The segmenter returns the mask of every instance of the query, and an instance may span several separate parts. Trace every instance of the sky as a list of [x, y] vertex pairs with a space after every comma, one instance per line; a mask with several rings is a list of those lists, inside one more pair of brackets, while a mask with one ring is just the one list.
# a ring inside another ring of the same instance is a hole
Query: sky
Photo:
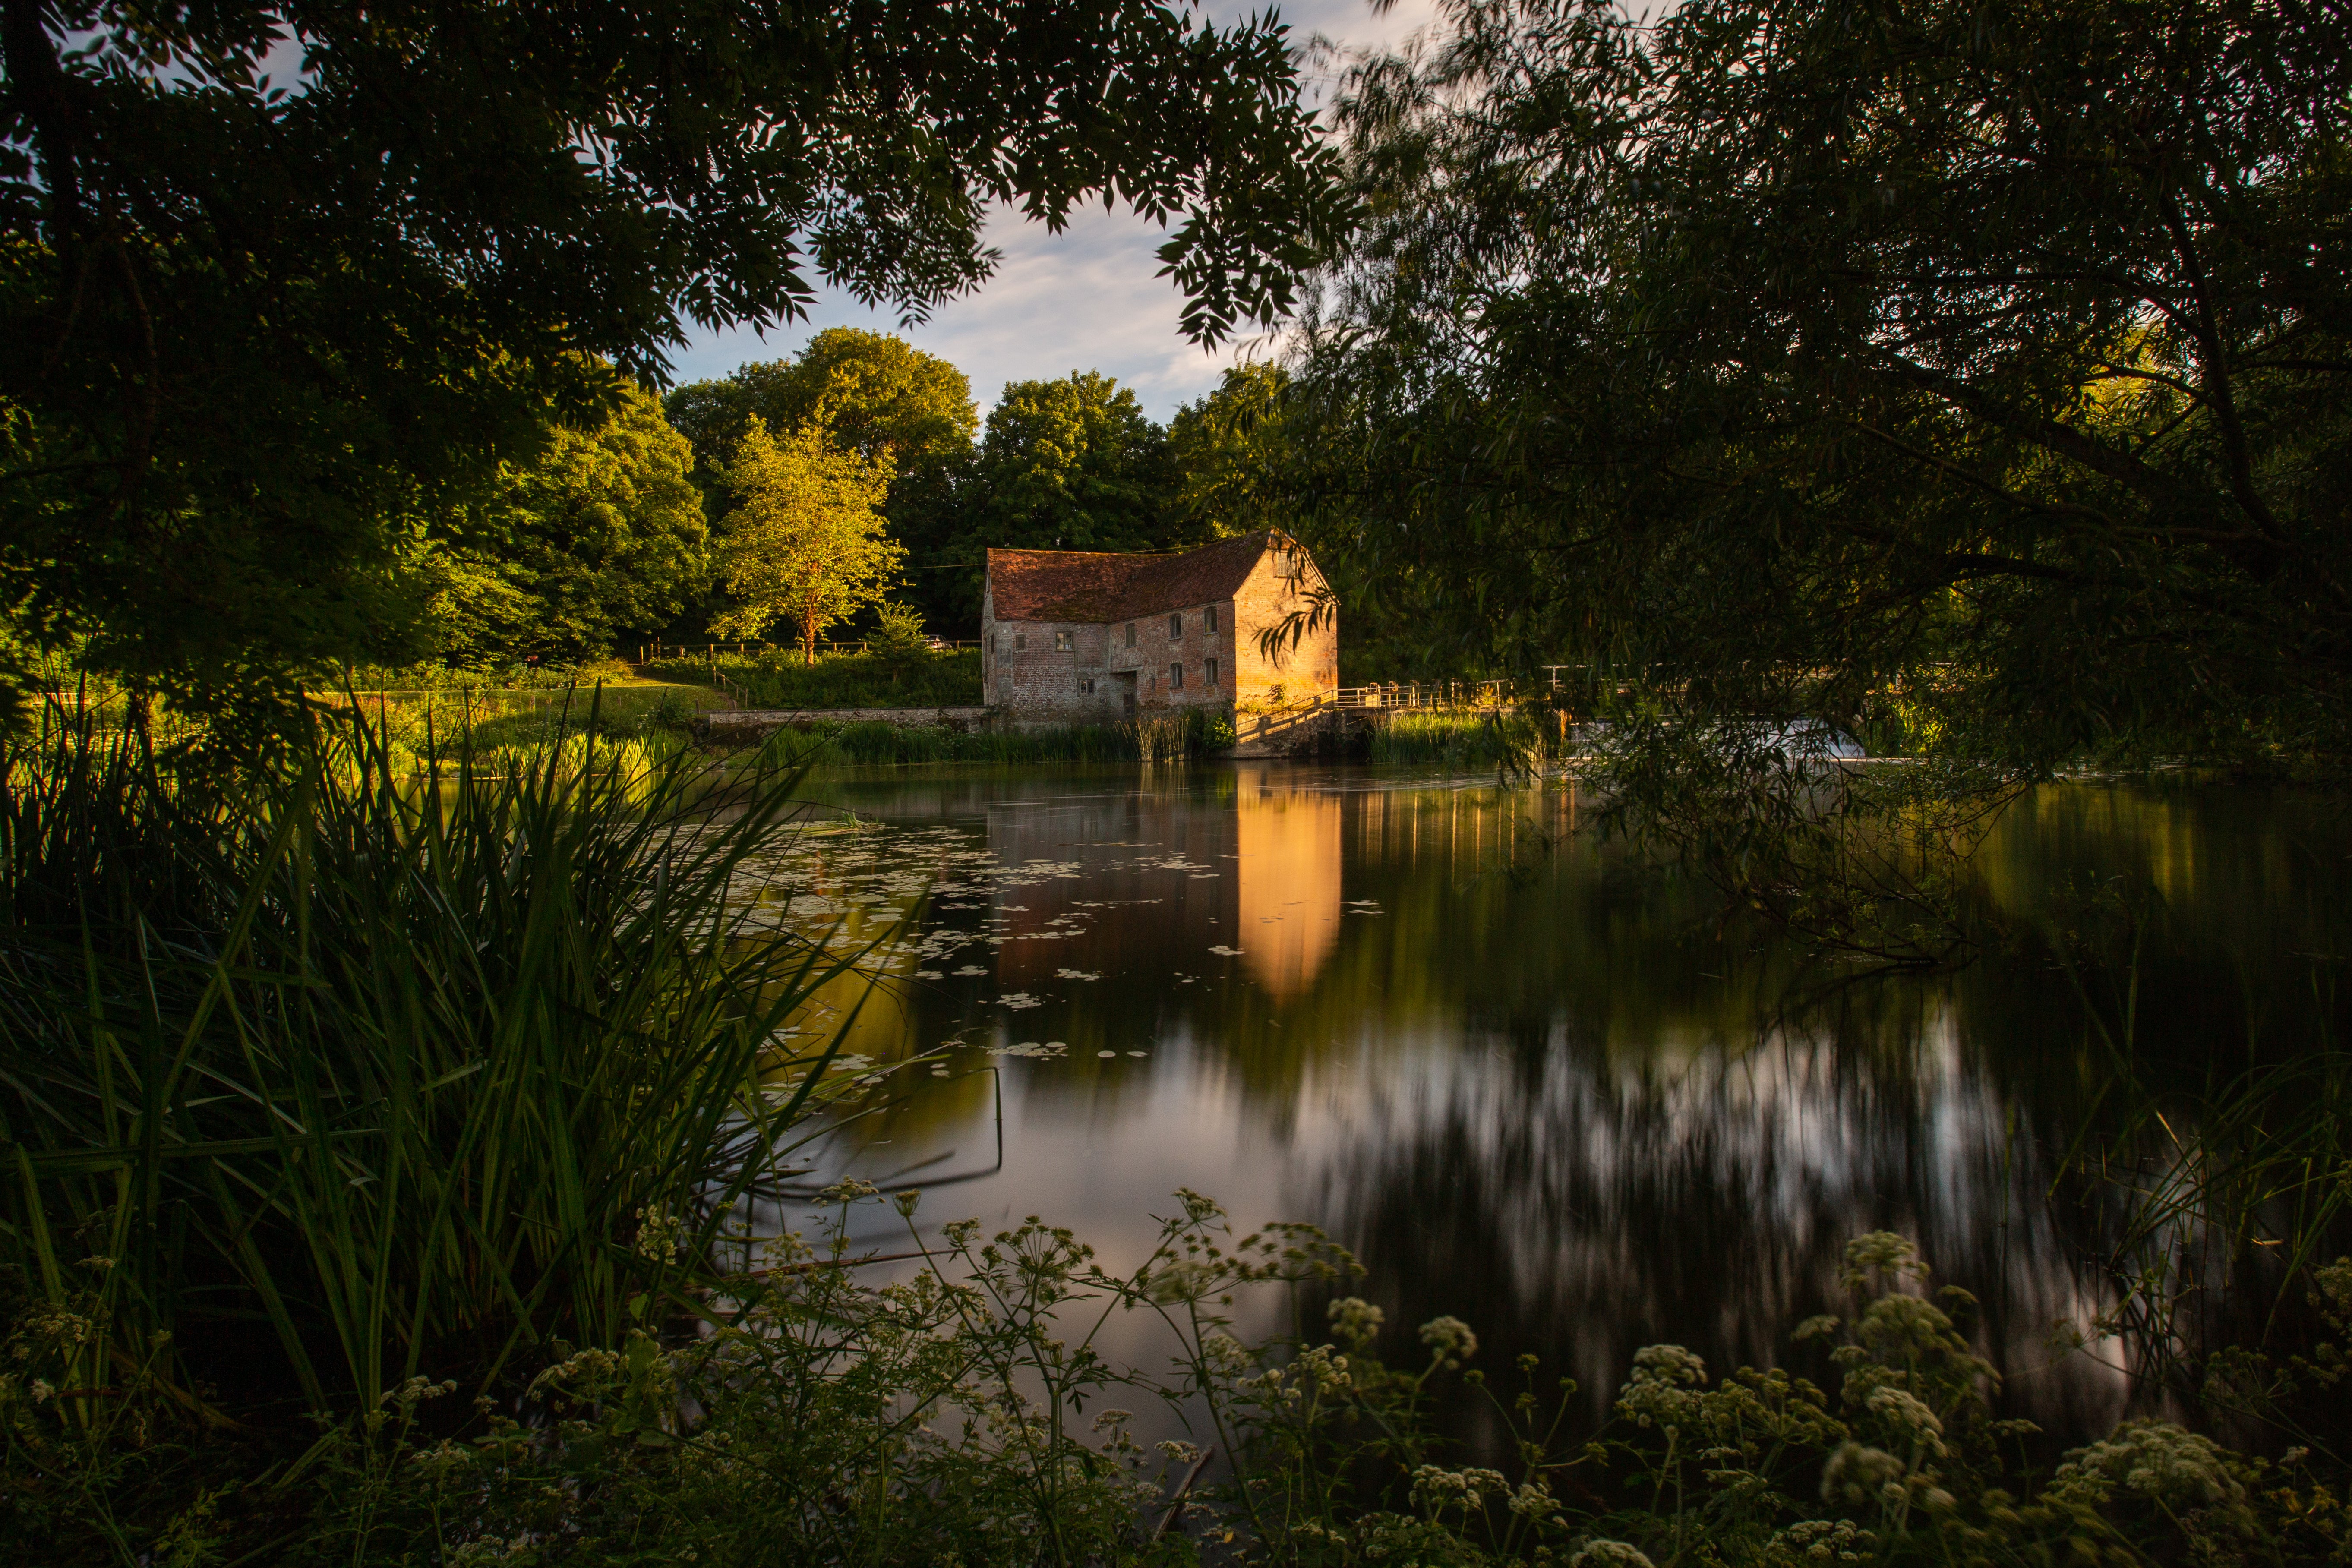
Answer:
[[[1179, 329], [1181, 299], [1170, 279], [1156, 277], [1161, 229], [1123, 210], [1110, 214], [1097, 205], [1077, 213], [1058, 237], [1010, 213], [999, 213], [986, 237], [1004, 257], [993, 277], [979, 289], [946, 304], [927, 323], [902, 329], [894, 311], [868, 310], [838, 291], [821, 289], [808, 318], [756, 334], [748, 328], [709, 331], [688, 325], [689, 345], [672, 358], [678, 383], [722, 377], [745, 362], [789, 358], [814, 331], [837, 325], [899, 334], [922, 350], [948, 360], [964, 372], [984, 416], [1007, 381], [1052, 378], [1097, 369], [1133, 389], [1150, 416], [1163, 422], [1181, 405], [1213, 390], [1225, 367], [1269, 345], [1245, 336], [1209, 353], [1185, 341]], [[1364, 0], [1289, 0], [1279, 10], [1299, 41], [1318, 33], [1347, 47], [1391, 45], [1430, 23], [1434, 0], [1401, 0], [1381, 16]], [[1217, 2], [1207, 8], [1222, 23], [1236, 19], [1248, 8]]]

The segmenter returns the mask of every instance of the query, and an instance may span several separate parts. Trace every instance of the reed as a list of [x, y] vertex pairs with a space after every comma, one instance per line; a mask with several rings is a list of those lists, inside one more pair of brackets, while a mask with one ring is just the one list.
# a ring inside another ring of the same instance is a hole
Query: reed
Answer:
[[774, 1043], [779, 1026], [848, 962], [792, 935], [757, 927], [730, 890], [794, 818], [792, 772], [742, 767], [721, 778], [688, 753], [606, 748], [590, 732], [562, 745], [488, 758], [464, 752], [424, 785], [364, 714], [320, 721], [255, 763], [158, 747], [135, 728], [106, 736], [53, 715], [41, 734], [7, 749], [0, 850], [0, 1261], [36, 1299], [103, 1326], [73, 1374], [95, 1391], [133, 1372], [214, 1421], [206, 1386], [234, 1388], [238, 1405], [373, 1409], [402, 1380], [424, 1374], [487, 1385], [520, 1346], [619, 1342], [632, 1327], [693, 1311], [727, 1208], [770, 1181], [818, 1081], [814, 1061], [780, 1094], [761, 1089], [788, 1061]]
[[1523, 770], [1541, 766], [1557, 750], [1538, 718], [1498, 710], [1486, 712], [1399, 712], [1372, 731], [1370, 757], [1375, 763], [1423, 763]]

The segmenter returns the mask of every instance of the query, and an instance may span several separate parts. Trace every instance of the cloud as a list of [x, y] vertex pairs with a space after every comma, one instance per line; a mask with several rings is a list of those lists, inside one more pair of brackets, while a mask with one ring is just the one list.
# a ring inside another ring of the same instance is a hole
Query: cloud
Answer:
[[[1008, 381], [1055, 378], [1076, 370], [1101, 370], [1134, 390], [1149, 414], [1164, 422], [1179, 405], [1213, 389], [1225, 367], [1268, 347], [1264, 340], [1245, 337], [1209, 353], [1185, 341], [1179, 329], [1182, 300], [1154, 255], [1165, 233], [1131, 213], [1094, 206], [1075, 215], [1060, 236], [1004, 211], [991, 220], [987, 238], [1004, 254], [997, 273], [982, 288], [944, 306], [928, 322], [902, 330], [894, 312], [869, 310], [838, 290], [821, 288], [807, 320], [768, 330], [764, 340], [747, 328], [713, 331], [689, 327], [689, 345], [675, 358], [679, 381], [719, 378], [744, 362], [788, 357], [819, 329], [845, 325], [898, 334], [963, 370], [984, 413]], [[1362, 0], [1307, 0], [1281, 10], [1298, 40], [1318, 34], [1348, 47], [1392, 46], [1433, 18], [1435, 0], [1405, 0], [1379, 14]], [[1244, 8], [1221, 4], [1210, 8], [1219, 21], [1239, 20]]]

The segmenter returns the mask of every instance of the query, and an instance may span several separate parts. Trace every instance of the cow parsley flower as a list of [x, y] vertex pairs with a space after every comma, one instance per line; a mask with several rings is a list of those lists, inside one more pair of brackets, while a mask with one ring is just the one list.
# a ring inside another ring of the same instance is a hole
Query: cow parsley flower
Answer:
[[1899, 1487], [1907, 1468], [1902, 1459], [1883, 1450], [1850, 1441], [1843, 1444], [1825, 1464], [1822, 1493], [1826, 1501], [1859, 1504], [1882, 1497], [1888, 1487]]
[[2122, 1423], [2107, 1439], [2071, 1452], [2053, 1478], [2047, 1493], [2053, 1500], [2095, 1506], [2110, 1502], [2119, 1489], [2175, 1511], [2240, 1500], [2244, 1489], [2229, 1472], [2223, 1453], [2210, 1439], [2160, 1419], [2143, 1419]]
[[1632, 1374], [1621, 1389], [1618, 1409], [1643, 1427], [1680, 1427], [1701, 1414], [1703, 1397], [1696, 1389], [1706, 1381], [1704, 1360], [1682, 1346], [1653, 1345], [1636, 1351]]
[[1874, 1276], [1889, 1280], [1904, 1278], [1925, 1279], [1930, 1271], [1913, 1242], [1897, 1233], [1878, 1230], [1857, 1237], [1848, 1243], [1839, 1280], [1845, 1289], [1855, 1291], [1865, 1288]]
[[1460, 1360], [1475, 1355], [1478, 1343], [1476, 1335], [1467, 1324], [1459, 1319], [1447, 1315], [1435, 1318], [1420, 1326], [1419, 1336], [1421, 1342], [1431, 1348], [1449, 1368], [1458, 1366]]

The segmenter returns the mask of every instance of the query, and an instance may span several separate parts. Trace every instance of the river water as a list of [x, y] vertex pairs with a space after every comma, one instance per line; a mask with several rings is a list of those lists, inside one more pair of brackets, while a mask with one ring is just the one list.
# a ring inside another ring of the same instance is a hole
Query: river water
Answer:
[[[2053, 1323], [2084, 1324], [2109, 1306], [2097, 1190], [2059, 1176], [2062, 1151], [2113, 1106], [2123, 1056], [2137, 1084], [2199, 1081], [2250, 1048], [2292, 1048], [2326, 1017], [2350, 835], [2324, 805], [2222, 786], [2054, 785], [2011, 809], [1979, 858], [1975, 875], [2013, 936], [1953, 973], [1875, 975], [1811, 959], [1775, 933], [1726, 920], [1706, 888], [1646, 869], [1594, 834], [1576, 791], [1364, 767], [1244, 763], [1155, 769], [911, 771], [833, 780], [821, 794], [857, 820], [812, 828], [770, 890], [794, 921], [853, 944], [887, 937], [881, 988], [834, 987], [811, 1036], [848, 1017], [845, 1071], [869, 1087], [817, 1153], [822, 1174], [922, 1186], [927, 1226], [971, 1215], [992, 1227], [1034, 1214], [1077, 1229], [1115, 1268], [1139, 1262], [1180, 1185], [1213, 1194], [1244, 1225], [1276, 1218], [1316, 1222], [1363, 1259], [1362, 1293], [1404, 1327], [1449, 1312], [1477, 1328], [1490, 1365], [1528, 1350], [1580, 1377], [1597, 1416], [1640, 1345], [1677, 1342], [1717, 1368], [1789, 1364], [1833, 1385], [1835, 1371], [1790, 1332], [1808, 1314], [1842, 1308], [1834, 1277], [1844, 1242], [1864, 1230], [1898, 1229], [1983, 1307], [1977, 1337], [2006, 1378], [2003, 1403], [2063, 1440], [2103, 1428], [2126, 1408], [2128, 1344], [2053, 1349]], [[877, 1211], [860, 1239], [893, 1242]]]

